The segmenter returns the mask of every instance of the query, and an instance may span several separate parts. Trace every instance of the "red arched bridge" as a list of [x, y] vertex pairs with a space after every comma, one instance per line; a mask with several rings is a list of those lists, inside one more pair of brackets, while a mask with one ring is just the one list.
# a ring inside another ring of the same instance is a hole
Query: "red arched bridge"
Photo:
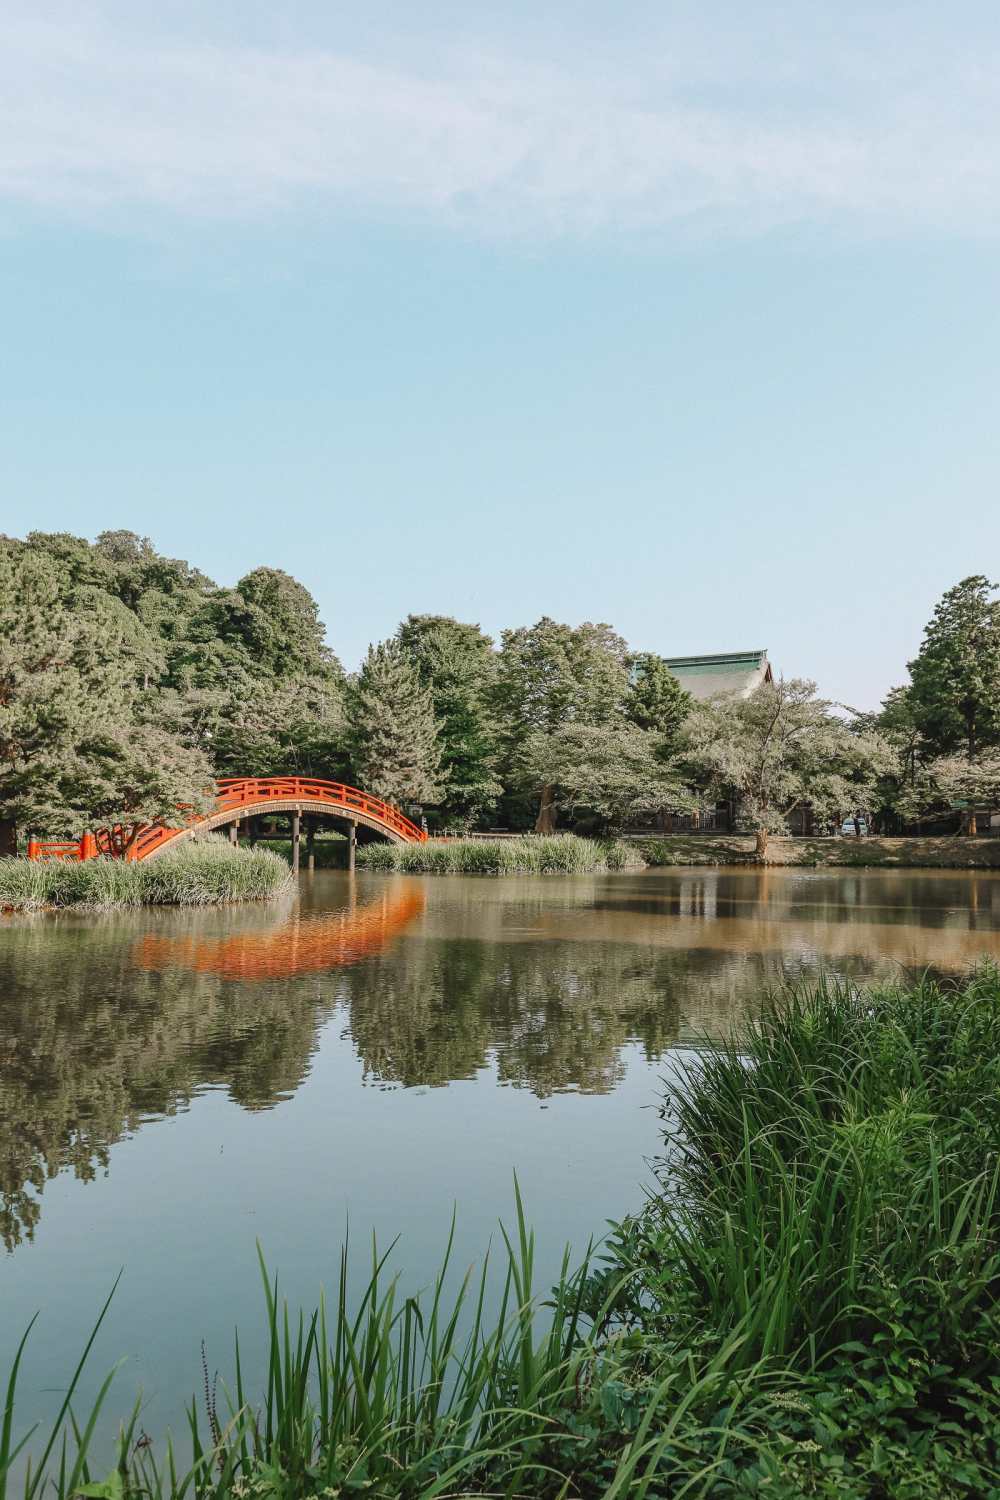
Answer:
[[305, 813], [335, 818], [350, 825], [351, 853], [358, 825], [394, 843], [425, 842], [427, 834], [390, 803], [342, 783], [298, 777], [273, 777], [269, 778], [229, 778], [217, 782], [213, 810], [189, 818], [175, 826], [164, 824], [120, 824], [84, 833], [78, 841], [55, 843], [29, 840], [27, 851], [29, 859], [51, 858], [85, 860], [102, 855], [129, 861], [146, 860], [185, 840], [227, 825], [234, 829], [243, 820], [271, 813], [292, 813], [294, 855], [298, 853], [299, 815]]

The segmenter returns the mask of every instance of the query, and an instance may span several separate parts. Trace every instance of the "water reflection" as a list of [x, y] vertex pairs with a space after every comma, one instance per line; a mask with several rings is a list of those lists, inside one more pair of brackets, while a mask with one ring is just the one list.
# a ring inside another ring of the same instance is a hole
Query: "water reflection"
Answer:
[[[350, 1046], [359, 1083], [381, 1088], [441, 1087], [461, 1079], [511, 1085], [545, 1099], [559, 1093], [608, 1094], [622, 1081], [629, 1042], [652, 1061], [692, 1034], [728, 1031], [767, 984], [825, 969], [861, 977], [925, 969], [958, 973], [986, 953], [1000, 959], [1000, 879], [990, 874], [706, 870], [544, 880], [413, 879], [322, 874], [304, 882], [297, 904], [277, 908], [6, 920], [0, 931], [0, 1234], [9, 1248], [34, 1234], [44, 1184], [64, 1169], [87, 1181], [109, 1167], [112, 1145], [150, 1120], [183, 1111], [197, 1092], [222, 1088], [245, 1111], [270, 1109], [299, 1090], [318, 1047]], [[474, 1113], [462, 1127], [476, 1132]]]
[[425, 890], [418, 882], [408, 882], [403, 890], [391, 889], [357, 907], [353, 889], [346, 908], [324, 916], [295, 912], [279, 924], [223, 936], [191, 933], [182, 936], [147, 934], [135, 944], [134, 959], [139, 969], [163, 969], [177, 966], [200, 973], [217, 974], [230, 981], [283, 979], [351, 965], [379, 951], [425, 909]]

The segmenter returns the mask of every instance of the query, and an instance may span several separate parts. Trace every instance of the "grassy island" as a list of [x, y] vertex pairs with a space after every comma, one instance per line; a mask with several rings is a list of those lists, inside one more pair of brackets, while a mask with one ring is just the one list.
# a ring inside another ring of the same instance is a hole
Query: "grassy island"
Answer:
[[69, 907], [96, 909], [130, 908], [151, 905], [205, 905], [266, 900], [287, 891], [292, 879], [287, 863], [268, 849], [235, 848], [219, 837], [183, 844], [149, 861], [132, 863], [100, 858], [81, 863], [73, 861], [29, 861], [23, 858], [0, 858], [0, 910], [24, 912]]
[[453, 839], [406, 845], [369, 844], [358, 851], [358, 865], [369, 870], [438, 874], [481, 874], [485, 875], [579, 873], [642, 868], [645, 862], [640, 851], [619, 840], [599, 841], [567, 834], [548, 836], [529, 835], [504, 838]]
[[[442, 1276], [422, 1299], [397, 1299], [394, 1278], [378, 1258], [360, 1305], [349, 1302], [342, 1273], [339, 1296], [304, 1320], [287, 1313], [265, 1275], [271, 1357], [265, 1369], [242, 1369], [237, 1352], [229, 1384], [192, 1401], [190, 1453], [139, 1440], [139, 1406], [123, 1426], [117, 1465], [106, 1478], [90, 1471], [87, 1455], [99, 1414], [73, 1411], [74, 1376], [52, 1431], [29, 1438], [35, 1456], [25, 1494], [104, 1497], [417, 1497], [530, 1496], [537, 1500], [657, 1500], [766, 1495], [782, 1500], [942, 1500], [1000, 1495], [1000, 974], [990, 967], [953, 989], [932, 984], [856, 991], [829, 985], [764, 1003], [762, 1017], [730, 1045], [698, 1053], [664, 1106], [661, 1191], [644, 1212], [618, 1225], [595, 1259], [563, 1274], [553, 1291], [533, 1285], [534, 1243], [520, 1208], [505, 1246], [500, 1314], [486, 1317], [485, 1280]], [[0, 1494], [18, 1442], [15, 1365], [0, 1431]]]

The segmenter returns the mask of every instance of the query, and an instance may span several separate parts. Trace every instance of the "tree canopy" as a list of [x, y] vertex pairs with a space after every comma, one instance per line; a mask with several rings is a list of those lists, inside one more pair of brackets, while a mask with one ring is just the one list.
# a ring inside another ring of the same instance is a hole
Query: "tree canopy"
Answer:
[[[571, 724], [590, 726], [624, 724], [624, 701], [629, 688], [627, 644], [608, 624], [587, 622], [575, 628], [543, 616], [534, 626], [503, 631], [494, 698], [505, 741], [507, 771], [515, 777], [520, 748], [530, 735], [537, 750], [540, 736], [553, 736]], [[550, 832], [556, 826], [556, 785], [544, 781], [538, 788], [539, 808], [535, 826], [538, 832]]]
[[[952, 815], [961, 810], [964, 832], [976, 832], [976, 803], [989, 803], [990, 771], [993, 751], [1000, 745], [1000, 605], [995, 586], [982, 575], [972, 575], [947, 591], [936, 606], [916, 657], [909, 664], [910, 682], [891, 691], [874, 723], [897, 749], [901, 760], [898, 776], [886, 780], [883, 790], [884, 806], [905, 825], [926, 816]], [[957, 757], [966, 760], [967, 770], [960, 778], [953, 763]]]
[[632, 655], [629, 660], [629, 683], [624, 706], [628, 718], [642, 730], [654, 732], [662, 738], [666, 746], [675, 745], [682, 726], [692, 706], [692, 699], [661, 657], [653, 653], [644, 652]]
[[590, 725], [571, 721], [548, 735], [537, 730], [527, 734], [515, 757], [515, 771], [523, 783], [539, 794], [547, 787], [553, 808], [574, 818], [594, 822], [600, 830], [621, 829], [637, 818], [692, 806], [695, 799], [673, 767], [664, 761], [660, 736], [627, 723]]
[[685, 754], [694, 775], [721, 796], [736, 797], [740, 819], [755, 833], [758, 857], [765, 858], [770, 834], [787, 832], [789, 815], [807, 803], [817, 817], [838, 822], [847, 813], [872, 807], [879, 773], [893, 764], [893, 749], [872, 730], [857, 732], [834, 714], [832, 704], [817, 697], [815, 683], [801, 679], [763, 683], [746, 698], [716, 700], [697, 704], [687, 722]]
[[66, 558], [6, 540], [0, 546], [0, 814], [8, 850], [14, 845], [16, 825], [43, 834], [61, 834], [75, 823], [151, 821], [171, 814], [180, 801], [199, 806], [211, 781], [211, 767], [203, 752], [166, 734], [151, 718], [145, 683], [163, 659], [135, 616], [91, 582], [76, 581]]
[[277, 569], [256, 568], [233, 589], [222, 589], [185, 561], [160, 556], [147, 538], [119, 531], [102, 533], [94, 543], [63, 533], [31, 533], [24, 541], [0, 540], [0, 814], [4, 848], [13, 849], [16, 827], [55, 837], [112, 821], [139, 822], [176, 816], [177, 805], [203, 803], [217, 774], [334, 774], [345, 765], [343, 670], [327, 646], [315, 603], [303, 585]]
[[914, 720], [928, 746], [940, 754], [962, 749], [970, 761], [980, 749], [1000, 740], [1000, 599], [995, 598], [996, 586], [981, 575], [973, 575], [946, 592], [935, 609], [916, 658], [909, 665], [912, 685], [909, 694]]
[[370, 647], [360, 672], [350, 685], [351, 752], [357, 778], [366, 790], [401, 806], [436, 802], [442, 790], [440, 775], [441, 751], [430, 691], [421, 680], [416, 665], [396, 639]]
[[996, 797], [995, 763], [1000, 747], [1000, 596], [982, 574], [963, 579], [937, 605], [905, 685], [890, 693], [880, 713], [845, 716], [802, 681], [766, 685], [747, 698], [695, 704], [659, 654], [631, 649], [609, 623], [566, 624], [549, 617], [503, 632], [498, 646], [479, 625], [436, 614], [410, 614], [349, 680], [328, 643], [316, 602], [302, 583], [272, 565], [255, 567], [232, 586], [220, 586], [193, 564], [160, 554], [148, 538], [114, 529], [90, 541], [69, 534], [32, 532], [23, 540], [0, 538], [0, 851], [16, 848], [15, 831], [63, 837], [100, 824], [171, 818], [179, 804], [199, 805], [218, 776], [300, 774], [352, 781], [394, 801], [426, 808], [437, 826], [536, 826], [618, 827], [717, 797], [729, 801], [762, 842], [806, 804], [820, 822], [860, 808], [898, 824], [964, 809], [967, 831], [975, 831], [975, 809]]
[[497, 773], [499, 758], [499, 736], [492, 703], [497, 661], [492, 641], [477, 624], [461, 623], [450, 617], [431, 615], [410, 615], [399, 627], [396, 640], [415, 665], [421, 681], [428, 690], [436, 722], [440, 751], [440, 781], [439, 806], [442, 822], [469, 825], [495, 804], [504, 789]]

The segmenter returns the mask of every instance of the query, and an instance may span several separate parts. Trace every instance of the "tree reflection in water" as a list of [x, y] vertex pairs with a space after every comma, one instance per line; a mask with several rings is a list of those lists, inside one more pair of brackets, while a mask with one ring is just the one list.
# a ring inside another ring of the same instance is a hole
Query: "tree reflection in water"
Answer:
[[[42, 1185], [65, 1167], [86, 1181], [108, 1166], [110, 1146], [148, 1119], [173, 1114], [204, 1088], [226, 1086], [232, 1099], [249, 1110], [267, 1109], [295, 1092], [306, 1075], [320, 1023], [333, 1001], [298, 977], [356, 963], [387, 943], [423, 910], [423, 890], [411, 888], [320, 919], [244, 910], [227, 914], [233, 932], [214, 934], [220, 915], [208, 912], [29, 919], [6, 927], [0, 979], [0, 1233], [8, 1249], [33, 1232], [39, 1218]], [[135, 921], [155, 922], [158, 915], [170, 933], [148, 932], [135, 941]]]
[[727, 1032], [767, 986], [826, 969], [862, 977], [933, 967], [957, 973], [987, 951], [1000, 956], [1000, 880], [937, 876], [703, 871], [559, 880], [488, 881], [326, 877], [303, 885], [301, 904], [282, 908], [8, 919], [0, 946], [0, 1233], [9, 1248], [35, 1229], [43, 1183], [64, 1168], [87, 1180], [108, 1166], [110, 1146], [148, 1120], [180, 1111], [202, 1089], [223, 1088], [245, 1110], [266, 1110], [292, 1095], [306, 1077], [324, 1020], [343, 1017], [342, 1037], [361, 1061], [361, 1080], [378, 1088], [444, 1085], [492, 1069], [498, 1081], [546, 1097], [557, 1092], [607, 1093], [621, 1081], [629, 1042], [653, 1059], [692, 1034]]

